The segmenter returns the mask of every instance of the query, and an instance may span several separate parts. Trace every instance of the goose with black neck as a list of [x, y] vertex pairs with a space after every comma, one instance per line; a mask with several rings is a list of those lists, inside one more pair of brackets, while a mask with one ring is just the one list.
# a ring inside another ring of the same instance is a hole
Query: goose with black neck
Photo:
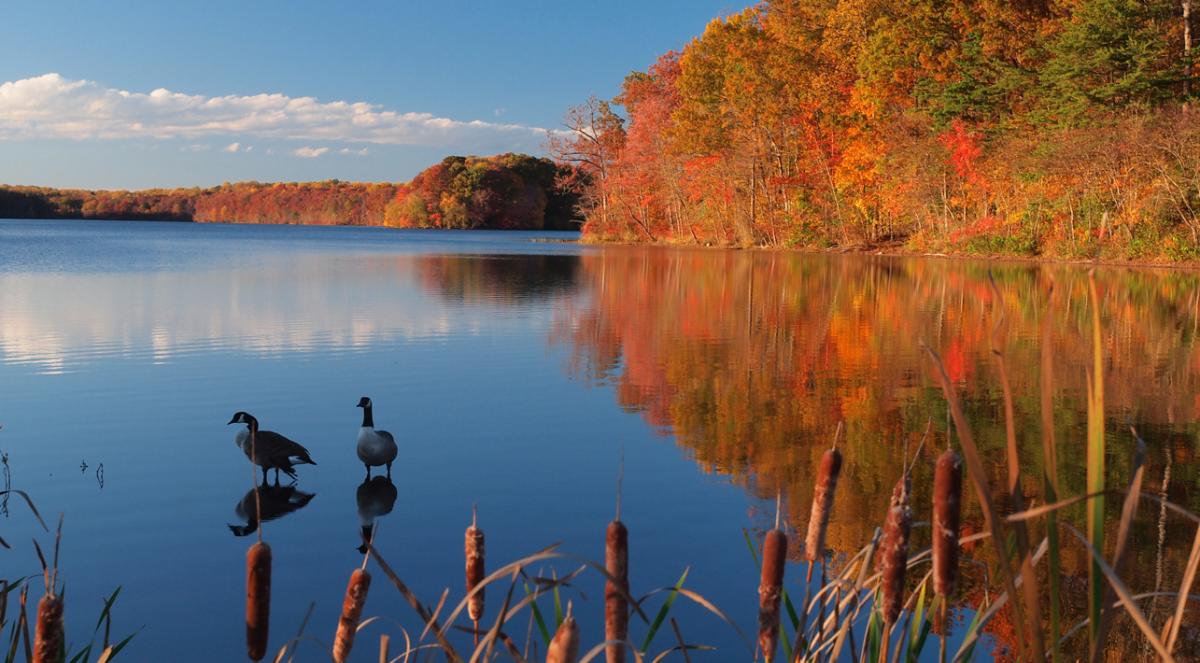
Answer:
[[366, 467], [367, 479], [371, 478], [371, 467], [386, 466], [387, 477], [390, 478], [391, 466], [397, 455], [397, 446], [393, 436], [389, 431], [375, 429], [373, 417], [373, 404], [369, 397], [363, 396], [357, 406], [363, 409], [363, 420], [357, 439], [357, 455]]

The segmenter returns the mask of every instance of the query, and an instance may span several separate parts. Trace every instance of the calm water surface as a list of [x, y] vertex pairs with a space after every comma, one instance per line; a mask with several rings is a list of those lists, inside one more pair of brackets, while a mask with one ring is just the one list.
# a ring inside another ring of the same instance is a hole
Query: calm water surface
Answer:
[[[492, 567], [559, 541], [570, 552], [602, 560], [604, 525], [612, 518], [620, 457], [624, 454], [623, 518], [630, 528], [634, 594], [671, 583], [690, 566], [688, 585], [726, 610], [748, 634], [754, 630], [757, 574], [742, 537], [771, 526], [777, 491], [791, 526], [805, 527], [814, 468], [838, 421], [846, 421], [846, 462], [829, 538], [835, 559], [860, 549], [881, 519], [901, 462], [931, 420], [933, 434], [915, 469], [917, 520], [927, 520], [932, 458], [946, 443], [946, 407], [918, 343], [923, 340], [942, 354], [999, 478], [1003, 476], [1002, 404], [990, 347], [994, 328], [1013, 382], [1028, 494], [1040, 497], [1039, 350], [1048, 341], [1055, 361], [1054, 406], [1064, 493], [1084, 490], [1084, 372], [1090, 358], [1086, 272], [1075, 268], [997, 265], [993, 292], [985, 263], [718, 251], [583, 247], [526, 234], [107, 222], [0, 222], [0, 446], [8, 456], [12, 485], [30, 492], [49, 521], [65, 512], [61, 577], [67, 582], [70, 641], [85, 645], [104, 597], [121, 585], [114, 632], [140, 631], [127, 655], [132, 660], [238, 660], [244, 656], [244, 557], [254, 529], [242, 504], [252, 475], [225, 422], [240, 408], [308, 447], [319, 466], [301, 466], [298, 484], [268, 491], [274, 518], [262, 527], [275, 553], [271, 651], [295, 633], [311, 601], [317, 602], [307, 634], [329, 644], [349, 570], [360, 563], [358, 506], [364, 472], [354, 453], [361, 395], [373, 397], [377, 424], [399, 439], [394, 509], [379, 520], [378, 547], [420, 598], [432, 605], [448, 585], [455, 601], [461, 596], [463, 531], [477, 503]], [[1111, 486], [1127, 483], [1133, 423], [1148, 442], [1147, 488], [1199, 510], [1196, 413], [1200, 406], [1199, 289], [1195, 272], [1100, 270], [1109, 408]], [[1194, 529], [1144, 504], [1135, 531], [1131, 584], [1138, 590], [1175, 589]], [[29, 538], [48, 542], [21, 504], [10, 502], [0, 533], [14, 548], [0, 551], [0, 577], [16, 577], [39, 569]], [[681, 604], [678, 616], [686, 638], [723, 648], [694, 660], [743, 660], [737, 634], [709, 614]], [[596, 576], [584, 576], [572, 598], [589, 644], [599, 641], [603, 591]], [[367, 609], [420, 631], [397, 593], [378, 575]], [[399, 630], [379, 623], [367, 628], [355, 660], [374, 660], [378, 633]], [[1079, 584], [1085, 558], [1066, 553], [1067, 584]], [[323, 661], [320, 644], [306, 641], [299, 659]], [[489, 616], [503, 599], [499, 587], [488, 592]], [[978, 510], [971, 499], [967, 521], [978, 528]], [[969, 581], [963, 604], [979, 600]]]

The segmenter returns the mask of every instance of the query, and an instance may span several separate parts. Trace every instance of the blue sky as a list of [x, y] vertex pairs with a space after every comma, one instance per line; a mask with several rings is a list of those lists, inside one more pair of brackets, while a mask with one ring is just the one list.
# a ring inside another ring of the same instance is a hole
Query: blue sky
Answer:
[[715, 16], [738, 10], [744, 5], [721, 0], [608, 0], [597, 2], [511, 0], [356, 2], [19, 2], [5, 3], [5, 36], [0, 42], [0, 183], [97, 188], [210, 185], [238, 180], [285, 181], [327, 179], [401, 181], [447, 154], [541, 151], [547, 129], [557, 128], [567, 107], [591, 96], [612, 97], [626, 72], [647, 67], [662, 51], [681, 48]]

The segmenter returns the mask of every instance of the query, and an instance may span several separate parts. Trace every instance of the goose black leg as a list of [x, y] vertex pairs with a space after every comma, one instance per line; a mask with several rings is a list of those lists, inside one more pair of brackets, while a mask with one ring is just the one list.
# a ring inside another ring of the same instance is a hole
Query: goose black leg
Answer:
[[265, 486], [268, 480], [268, 471], [266, 467], [263, 467], [262, 470], [263, 475], [262, 482]]
[[275, 482], [277, 486], [279, 483], [279, 467], [275, 468]]
[[371, 477], [371, 468], [370, 464], [364, 463], [364, 465], [366, 469], [366, 477], [368, 481]]
[[392, 463], [388, 462], [386, 466], [387, 476], [388, 479], [390, 479]]

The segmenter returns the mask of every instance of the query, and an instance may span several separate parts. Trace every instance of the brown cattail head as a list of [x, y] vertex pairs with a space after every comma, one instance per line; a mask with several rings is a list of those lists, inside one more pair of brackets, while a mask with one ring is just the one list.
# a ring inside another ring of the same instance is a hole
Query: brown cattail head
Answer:
[[[483, 531], [473, 524], [467, 528], [465, 533], [466, 589], [469, 594], [485, 579], [485, 540]], [[480, 588], [468, 601], [468, 615], [472, 621], [477, 622], [482, 618], [485, 604], [484, 588]]]
[[765, 661], [769, 663], [774, 659], [778, 642], [780, 618], [780, 603], [787, 550], [787, 536], [779, 529], [771, 529], [766, 535], [764, 542], [761, 578], [759, 592], [760, 603], [759, 610], [759, 642]]
[[371, 577], [369, 573], [362, 569], [355, 569], [350, 576], [337, 629], [332, 653], [335, 663], [343, 663], [350, 654], [370, 585]]
[[823, 558], [827, 528], [842, 462], [842, 455], [835, 447], [823, 453], [816, 482], [805, 546], [806, 559], [811, 563]]
[[49, 592], [39, 601], [32, 663], [56, 663], [61, 660], [61, 656], [64, 650], [63, 627], [63, 611], [64, 607], [62, 598]]
[[909, 504], [910, 480], [906, 473], [897, 483], [893, 492], [885, 524], [880, 554], [879, 570], [881, 574], [882, 608], [885, 624], [894, 625], [902, 609], [909, 540], [912, 521], [912, 513]]
[[962, 483], [962, 460], [953, 449], [948, 449], [938, 458], [935, 468], [932, 543], [933, 585], [936, 595], [947, 599], [953, 595], [958, 574], [959, 546], [958, 542], [960, 522]]
[[580, 646], [580, 633], [578, 625], [568, 609], [568, 614], [557, 630], [547, 649], [546, 663], [576, 663]]
[[[605, 589], [605, 640], [628, 640], [628, 620], [629, 616], [627, 596], [629, 587], [628, 578], [628, 533], [624, 524], [619, 520], [614, 520], [608, 526], [606, 532], [605, 562], [606, 570], [613, 578], [607, 581]], [[622, 663], [625, 659], [625, 647], [621, 645], [609, 645], [606, 650], [607, 663]]]
[[270, 590], [271, 580], [271, 564], [272, 558], [270, 546], [263, 542], [256, 542], [249, 549], [247, 555], [247, 601], [246, 616], [248, 657], [255, 662], [265, 657], [269, 634]]

